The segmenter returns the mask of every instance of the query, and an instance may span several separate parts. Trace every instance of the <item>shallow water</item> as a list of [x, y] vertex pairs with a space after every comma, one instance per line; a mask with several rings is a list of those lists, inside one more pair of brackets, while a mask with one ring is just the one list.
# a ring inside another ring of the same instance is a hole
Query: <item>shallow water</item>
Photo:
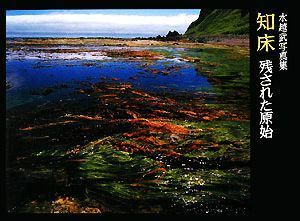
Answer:
[[[7, 69], [6, 78], [11, 87], [6, 90], [7, 128], [8, 180], [9, 212], [80, 212], [100, 209], [104, 213], [137, 213], [246, 214], [248, 209], [250, 181], [249, 158], [249, 120], [239, 103], [248, 104], [246, 99], [234, 100], [220, 97], [220, 84], [202, 72], [196, 64], [183, 59], [184, 55], [214, 57], [216, 53], [223, 56], [219, 63], [224, 62], [226, 68], [235, 62], [231, 60], [226, 61], [222, 50], [209, 49], [202, 54], [202, 50], [182, 48], [162, 47], [147, 47], [71, 46], [60, 45], [51, 47], [24, 46], [22, 50], [8, 50], [6, 65]], [[145, 57], [110, 57], [105, 55], [105, 50], [121, 50], [127, 50], [164, 52], [156, 59]], [[223, 81], [221, 85], [230, 85], [232, 91], [239, 92], [230, 81]], [[57, 49], [84, 50], [80, 52], [57, 52]], [[240, 67], [231, 66], [239, 71], [247, 71]], [[217, 69], [214, 65], [211, 70]]]
[[[101, 55], [101, 57], [92, 56], [90, 52], [85, 53], [81, 56], [72, 56], [71, 53], [45, 53], [49, 55], [42, 55], [38, 52], [31, 52], [29, 55], [24, 53], [14, 53], [12, 52], [7, 54], [6, 69], [6, 79], [13, 86], [7, 92], [7, 108], [15, 106], [24, 102], [28, 102], [34, 99], [30, 93], [32, 89], [40, 89], [46, 87], [53, 87], [68, 83], [71, 87], [76, 82], [96, 82], [102, 79], [109, 78], [114, 78], [121, 82], [130, 82], [137, 88], [149, 91], [164, 92], [172, 90], [177, 92], [198, 90], [207, 91], [211, 88], [211, 84], [207, 80], [207, 79], [196, 71], [194, 65], [183, 61], [179, 61], [176, 57], [171, 59], [165, 58], [155, 61], [148, 62], [143, 60], [139, 61], [122, 60]], [[156, 70], [158, 74], [154, 74], [150, 71], [146, 71], [144, 67], [146, 63], [150, 69]], [[170, 68], [172, 72], [165, 74], [160, 74], [159, 71]], [[178, 56], [177, 51], [169, 48], [167, 52], [172, 52]], [[94, 46], [88, 49], [96, 50]]]

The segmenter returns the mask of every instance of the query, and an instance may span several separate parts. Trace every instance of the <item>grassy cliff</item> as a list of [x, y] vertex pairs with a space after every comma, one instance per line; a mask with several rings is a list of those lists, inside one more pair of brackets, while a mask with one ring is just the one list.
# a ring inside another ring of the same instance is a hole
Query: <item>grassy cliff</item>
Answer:
[[249, 33], [249, 12], [244, 10], [236, 9], [201, 9], [200, 15], [196, 21], [192, 22], [185, 33], [186, 36], [191, 37], [211, 36], [230, 35], [243, 35]]

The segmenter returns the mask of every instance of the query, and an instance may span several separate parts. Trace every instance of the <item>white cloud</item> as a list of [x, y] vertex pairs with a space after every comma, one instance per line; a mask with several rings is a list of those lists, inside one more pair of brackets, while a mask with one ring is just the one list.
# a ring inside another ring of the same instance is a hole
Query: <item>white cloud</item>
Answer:
[[10, 15], [6, 16], [6, 24], [7, 32], [62, 32], [71, 32], [75, 33], [77, 32], [122, 33], [141, 33], [157, 35], [158, 34], [165, 34], [170, 30], [176, 30], [183, 33], [191, 22], [197, 19], [198, 15], [181, 14], [166, 16], [153, 16], [149, 15], [145, 16], [139, 15], [118, 15], [96, 14], [70, 14], [66, 13], [62, 14], [57, 14], [28, 15]]

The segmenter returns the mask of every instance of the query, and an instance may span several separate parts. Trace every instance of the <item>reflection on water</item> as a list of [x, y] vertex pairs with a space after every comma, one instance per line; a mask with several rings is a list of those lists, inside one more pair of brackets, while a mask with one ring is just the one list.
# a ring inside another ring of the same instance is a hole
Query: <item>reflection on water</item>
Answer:
[[[238, 214], [246, 214], [249, 197], [249, 121], [239, 108], [229, 105], [218, 97], [211, 80], [193, 63], [182, 57], [187, 54], [192, 57], [201, 54], [202, 50], [166, 47], [147, 48], [129, 47], [62, 46], [41, 48], [24, 46], [21, 50], [7, 50], [6, 79], [11, 86], [6, 92], [7, 124], [8, 176], [9, 212], [90, 212], [115, 213], [166, 213], [217, 214], [221, 213]], [[110, 52], [113, 56], [108, 56], [106, 50]]]
[[[7, 108], [33, 99], [30, 93], [32, 89], [40, 89], [44, 87], [53, 87], [62, 84], [70, 84], [71, 87], [75, 82], [80, 82], [84, 81], [91, 82], [96, 82], [105, 78], [113, 78], [119, 81], [128, 82], [132, 83], [135, 87], [146, 90], [159, 92], [163, 92], [167, 90], [185, 91], [194, 90], [209, 90], [211, 86], [205, 77], [197, 73], [193, 65], [183, 61], [179, 62], [175, 59], [163, 59], [149, 63], [145, 61], [123, 61], [109, 59], [100, 61], [96, 60], [89, 60], [90, 56], [83, 60], [69, 59], [69, 55], [59, 55], [67, 60], [55, 59], [49, 59], [45, 60], [41, 59], [8, 59], [6, 66], [7, 73], [6, 78], [13, 86], [7, 93]], [[165, 69], [170, 71], [163, 72]], [[146, 65], [148, 69], [144, 69]]]

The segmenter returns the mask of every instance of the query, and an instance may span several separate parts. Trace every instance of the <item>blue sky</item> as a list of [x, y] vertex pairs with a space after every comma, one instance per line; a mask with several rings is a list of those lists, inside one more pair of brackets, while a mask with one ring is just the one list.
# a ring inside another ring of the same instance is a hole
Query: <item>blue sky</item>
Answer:
[[23, 33], [30, 32], [77, 33], [137, 33], [159, 35], [157, 34], [164, 35], [170, 30], [176, 30], [183, 34], [191, 22], [197, 19], [200, 9], [162, 9], [118, 10], [110, 10], [107, 9], [103, 10], [10, 10], [6, 12], [6, 33], [15, 32]]

